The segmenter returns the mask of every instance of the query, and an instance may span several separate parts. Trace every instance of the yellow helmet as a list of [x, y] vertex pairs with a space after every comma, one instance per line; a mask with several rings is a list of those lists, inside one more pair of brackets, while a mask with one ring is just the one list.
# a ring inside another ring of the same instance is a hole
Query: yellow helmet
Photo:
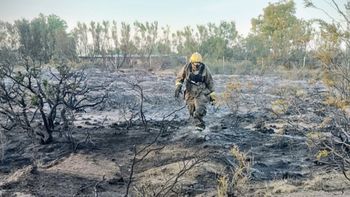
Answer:
[[190, 58], [190, 63], [193, 63], [198, 62], [202, 63], [202, 58], [201, 54], [200, 54], [197, 52], [196, 52], [192, 54]]

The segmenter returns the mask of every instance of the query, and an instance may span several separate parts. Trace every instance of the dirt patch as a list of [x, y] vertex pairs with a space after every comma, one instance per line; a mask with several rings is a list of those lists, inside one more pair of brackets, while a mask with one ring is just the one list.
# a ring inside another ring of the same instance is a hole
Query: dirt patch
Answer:
[[101, 175], [108, 179], [110, 179], [116, 175], [116, 174], [120, 174], [120, 170], [116, 163], [110, 160], [104, 160], [101, 158], [92, 157], [88, 155], [77, 154], [73, 154], [58, 164], [52, 167], [46, 169], [44, 172], [51, 173], [57, 173], [72, 174], [72, 176], [77, 176], [84, 175], [86, 178], [97, 179], [101, 178]]

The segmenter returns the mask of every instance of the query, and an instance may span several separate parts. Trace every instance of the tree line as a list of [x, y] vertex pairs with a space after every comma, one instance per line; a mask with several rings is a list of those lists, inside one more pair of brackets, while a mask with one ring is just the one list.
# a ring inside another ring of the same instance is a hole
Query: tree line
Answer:
[[[137, 55], [143, 59], [145, 64], [149, 64], [151, 55], [170, 55], [187, 56], [196, 51], [204, 55], [208, 60], [217, 61], [224, 58], [225, 61], [244, 60], [248, 61], [255, 65], [263, 65], [272, 66], [281, 65], [288, 68], [305, 66], [309, 61], [317, 59], [317, 52], [325, 43], [332, 40], [325, 40], [324, 33], [330, 29], [323, 26], [319, 29], [319, 24], [326, 23], [319, 20], [306, 20], [297, 18], [295, 1], [288, 0], [275, 3], [271, 3], [263, 9], [263, 13], [255, 18], [251, 19], [252, 28], [250, 33], [245, 38], [238, 33], [235, 21], [223, 21], [217, 24], [211, 23], [202, 25], [188, 26], [174, 32], [170, 30], [170, 26], [159, 26], [158, 22], [142, 22], [136, 21], [132, 24], [124, 22], [108, 21], [84, 23], [80, 22], [68, 33], [66, 21], [55, 15], [46, 16], [42, 14], [30, 21], [25, 19], [18, 20], [13, 23], [0, 22], [0, 39], [1, 47], [5, 47], [20, 51], [32, 59], [45, 64], [54, 58], [63, 58], [74, 59], [80, 56], [101, 57], [118, 56], [118, 62], [114, 62], [117, 68], [128, 66], [131, 55]], [[310, 5], [305, 0], [305, 6]], [[330, 37], [326, 39], [337, 39]], [[322, 40], [318, 39], [322, 36]]]

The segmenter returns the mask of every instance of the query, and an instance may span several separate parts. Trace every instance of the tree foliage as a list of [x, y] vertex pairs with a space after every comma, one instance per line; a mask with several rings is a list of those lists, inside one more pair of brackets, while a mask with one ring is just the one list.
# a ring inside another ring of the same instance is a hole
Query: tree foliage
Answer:
[[158, 22], [155, 22], [157, 21], [151, 23], [147, 22], [143, 23], [136, 21], [135, 23], [134, 21], [135, 33], [135, 44], [137, 49], [137, 53], [142, 57], [145, 57], [147, 61], [148, 67], [151, 67], [150, 58], [151, 55], [154, 51], [156, 47], [156, 42], [158, 35]]
[[48, 63], [50, 59], [55, 58], [66, 58], [71, 59], [76, 58], [76, 53], [74, 40], [66, 31], [67, 26], [65, 21], [54, 15], [45, 16], [41, 14], [36, 18], [29, 22], [29, 21], [24, 19], [15, 21], [15, 27], [16, 27], [19, 39], [19, 50], [22, 55], [31, 58], [33, 61], [41, 63]]
[[[299, 53], [301, 53], [301, 57], [305, 56], [307, 44], [308, 44], [312, 37], [312, 29], [309, 23], [296, 17], [295, 14], [296, 9], [294, 1], [289, 0], [287, 1], [281, 1], [276, 3], [270, 4], [263, 10], [263, 14], [258, 17], [252, 19], [252, 27], [253, 35], [249, 36], [250, 43], [256, 40], [258, 44], [256, 48], [255, 48], [260, 55], [264, 54], [269, 59], [273, 60], [277, 64], [281, 64], [289, 67], [289, 61], [292, 60], [292, 55]], [[300, 55], [296, 57], [300, 58]]]

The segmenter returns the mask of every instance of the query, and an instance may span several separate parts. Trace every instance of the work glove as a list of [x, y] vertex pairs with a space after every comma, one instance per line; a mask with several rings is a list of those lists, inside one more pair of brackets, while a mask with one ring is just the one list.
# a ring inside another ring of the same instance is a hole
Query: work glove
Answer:
[[176, 98], [178, 98], [181, 92], [182, 84], [178, 84], [177, 86], [176, 84], [175, 97]]
[[216, 93], [215, 92], [211, 92], [209, 95], [209, 99], [211, 104], [214, 105], [215, 105], [217, 100]]

